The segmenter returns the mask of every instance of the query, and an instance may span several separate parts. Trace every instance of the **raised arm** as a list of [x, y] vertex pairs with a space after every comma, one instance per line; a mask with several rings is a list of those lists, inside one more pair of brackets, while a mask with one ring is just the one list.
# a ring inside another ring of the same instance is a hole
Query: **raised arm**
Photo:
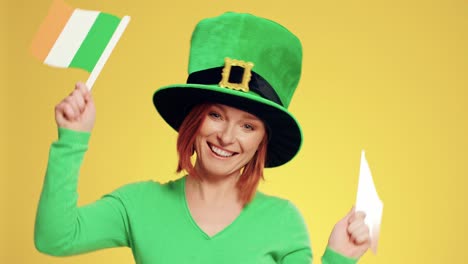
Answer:
[[39, 251], [51, 255], [60, 256], [76, 254], [109, 247], [122, 246], [128, 246], [129, 229], [124, 205], [119, 197], [109, 195], [89, 205], [81, 207], [77, 206], [78, 195], [77, 191], [78, 177], [84, 155], [88, 147], [88, 142], [95, 118], [95, 109], [92, 96], [84, 84], [78, 83], [72, 93], [60, 102], [55, 108], [55, 116], [59, 133], [59, 139], [53, 143], [50, 149], [48, 165], [37, 212], [34, 239], [36, 247]]

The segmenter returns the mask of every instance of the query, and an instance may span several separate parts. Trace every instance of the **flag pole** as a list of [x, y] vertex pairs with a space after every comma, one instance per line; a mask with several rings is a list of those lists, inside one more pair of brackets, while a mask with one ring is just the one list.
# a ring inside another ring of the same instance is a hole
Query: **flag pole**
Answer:
[[121, 20], [119, 24], [109, 42], [105, 49], [94, 68], [93, 69], [86, 83], [86, 87], [87, 86], [89, 90], [91, 90], [95, 82], [101, 71], [111, 54], [113, 50], [126, 28], [130, 21], [130, 17], [128, 16], [124, 16]]

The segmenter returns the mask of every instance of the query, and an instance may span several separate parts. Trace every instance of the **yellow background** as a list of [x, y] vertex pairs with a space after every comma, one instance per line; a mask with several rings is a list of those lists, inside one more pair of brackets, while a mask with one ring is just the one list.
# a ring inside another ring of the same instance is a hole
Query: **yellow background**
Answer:
[[[266, 171], [266, 182], [261, 185], [262, 191], [290, 199], [301, 209], [309, 227], [317, 264], [334, 223], [347, 212], [355, 201], [361, 149], [365, 149], [378, 191], [385, 204], [378, 255], [366, 254], [359, 263], [463, 263], [467, 237], [468, 165], [467, 159], [468, 139], [468, 91], [468, 3], [464, 0], [410, 1], [406, 0], [389, 1], [239, 0], [160, 1], [140, 0], [129, 1], [115, 0], [68, 0], [72, 6], [109, 12], [120, 16], [131, 15], [132, 20], [93, 88], [97, 109], [97, 120], [79, 183], [80, 203], [87, 203], [128, 182], [150, 179], [166, 181], [177, 177], [174, 173], [176, 163], [175, 134], [156, 113], [151, 102], [153, 91], [162, 85], [185, 82], [190, 35], [195, 23], [204, 17], [215, 16], [229, 10], [252, 13], [278, 21], [299, 36], [304, 46], [303, 76], [290, 108], [302, 125], [305, 137], [303, 148], [295, 160], [280, 168]], [[76, 81], [87, 79], [88, 73], [74, 69], [60, 69], [44, 66], [29, 54], [29, 45], [52, 1], [12, 0], [1, 4], [1, 86], [1, 118], [0, 263], [134, 263], [129, 249], [111, 249], [68, 258], [54, 258], [37, 253], [33, 243], [33, 227], [36, 208], [47, 162], [49, 145], [57, 137], [52, 107], [72, 90]]]

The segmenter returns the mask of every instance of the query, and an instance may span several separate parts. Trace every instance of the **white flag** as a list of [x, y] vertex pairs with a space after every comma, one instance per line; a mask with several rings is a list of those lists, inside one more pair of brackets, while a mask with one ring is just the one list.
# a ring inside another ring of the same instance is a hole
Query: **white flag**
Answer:
[[369, 228], [370, 232], [371, 244], [371, 249], [375, 255], [377, 251], [377, 245], [379, 237], [381, 221], [382, 217], [383, 209], [383, 204], [378, 195], [375, 187], [368, 163], [365, 157], [365, 153], [363, 149], [361, 159], [359, 179], [356, 202], [356, 211], [363, 211], [366, 215], [365, 222]]

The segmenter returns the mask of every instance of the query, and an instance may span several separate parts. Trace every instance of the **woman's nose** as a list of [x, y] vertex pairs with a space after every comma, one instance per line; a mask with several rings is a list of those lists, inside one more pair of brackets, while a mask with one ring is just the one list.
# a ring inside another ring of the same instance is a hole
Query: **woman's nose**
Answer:
[[235, 130], [234, 126], [226, 125], [218, 132], [218, 138], [220, 142], [221, 145], [228, 145], [234, 142], [235, 138]]

